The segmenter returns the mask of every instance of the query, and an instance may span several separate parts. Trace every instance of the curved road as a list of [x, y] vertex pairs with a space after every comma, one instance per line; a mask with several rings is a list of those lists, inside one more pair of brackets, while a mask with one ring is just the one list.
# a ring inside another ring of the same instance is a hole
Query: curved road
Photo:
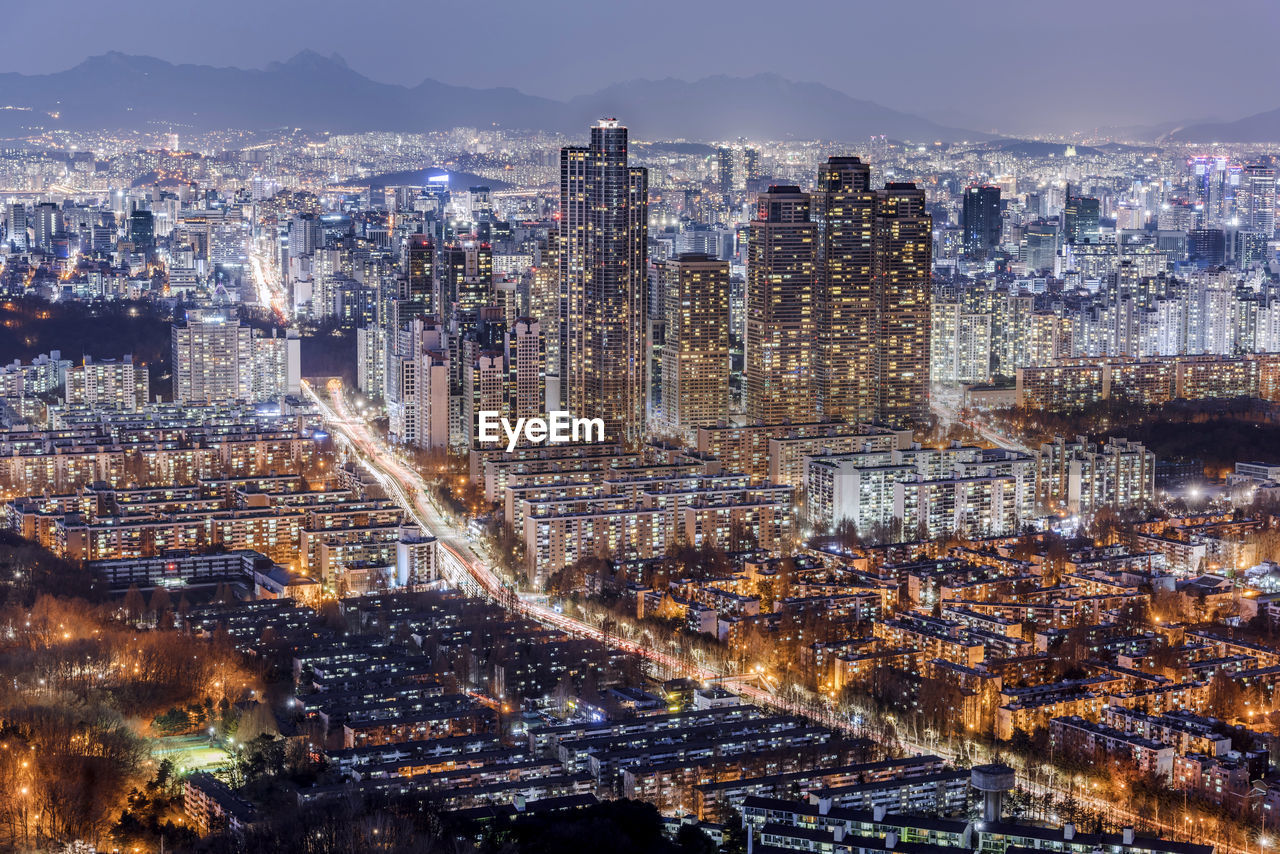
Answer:
[[719, 674], [705, 668], [693, 667], [675, 657], [642, 646], [560, 613], [549, 607], [516, 595], [429, 498], [428, 485], [419, 473], [403, 461], [374, 434], [363, 420], [351, 414], [342, 397], [340, 381], [330, 380], [328, 390], [332, 405], [316, 393], [309, 383], [304, 382], [303, 390], [318, 406], [326, 422], [338, 431], [364, 466], [427, 534], [436, 538], [438, 544], [437, 561], [442, 577], [468, 594], [484, 597], [516, 613], [575, 636], [584, 637], [645, 657], [672, 672], [686, 672], [699, 679], [716, 678]]
[[[741, 681], [741, 677], [720, 673], [612, 634], [523, 597], [505, 585], [502, 579], [430, 499], [427, 481], [372, 432], [362, 418], [351, 414], [344, 400], [340, 380], [330, 380], [327, 387], [328, 402], [304, 380], [303, 391], [317, 405], [325, 421], [337, 430], [362, 464], [428, 535], [434, 536], [438, 541], [437, 562], [443, 578], [469, 594], [486, 598], [515, 613], [577, 637], [583, 637], [639, 656], [672, 673], [681, 673], [703, 681], [714, 679], [734, 683], [734, 691], [754, 704], [809, 718], [831, 729], [851, 735], [869, 736], [868, 730], [832, 712], [778, 696], [772, 692]], [[1076, 800], [1093, 811], [1132, 823], [1139, 821], [1152, 822], [1149, 816], [1140, 816], [1105, 797], [1075, 792]], [[1019, 771], [1019, 787], [1039, 796], [1052, 792], [1057, 798], [1068, 795], [1067, 787], [1050, 788]], [[899, 736], [902, 746], [916, 754], [932, 753], [954, 762], [957, 756], [940, 745], [927, 746]], [[1160, 822], [1161, 830], [1176, 834], [1182, 830], [1169, 822]], [[1248, 854], [1244, 851], [1219, 844], [1219, 848], [1232, 854]]]

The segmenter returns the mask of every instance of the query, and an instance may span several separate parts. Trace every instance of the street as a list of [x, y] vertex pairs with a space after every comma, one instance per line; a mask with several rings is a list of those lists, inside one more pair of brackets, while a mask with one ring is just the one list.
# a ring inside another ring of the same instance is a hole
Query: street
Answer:
[[[363, 419], [351, 413], [343, 398], [341, 381], [331, 380], [323, 397], [304, 380], [303, 392], [315, 402], [327, 423], [347, 442], [354, 455], [426, 533], [437, 538], [439, 571], [449, 583], [470, 594], [488, 599], [513, 612], [576, 637], [586, 638], [639, 656], [655, 664], [662, 673], [692, 677], [701, 681], [718, 680], [753, 704], [812, 719], [824, 726], [857, 737], [871, 737], [872, 731], [825, 707], [787, 699], [734, 676], [691, 663], [568, 616], [507, 586], [490, 565], [480, 556], [461, 528], [451, 523], [430, 499], [427, 482], [371, 431]], [[1108, 798], [1074, 791], [1074, 797], [1083, 807], [1127, 824], [1154, 820], [1123, 808]], [[1049, 786], [1031, 778], [1023, 768], [1018, 770], [1018, 786], [1037, 796], [1051, 791], [1058, 799], [1068, 796], [1068, 786]], [[940, 744], [927, 746], [898, 735], [899, 742], [911, 754], [933, 753], [953, 762], [958, 756]], [[1182, 829], [1162, 820], [1158, 825], [1162, 832], [1178, 832]], [[1219, 844], [1228, 854], [1248, 854], [1242, 850]], [[994, 443], [1009, 447], [993, 438]]]

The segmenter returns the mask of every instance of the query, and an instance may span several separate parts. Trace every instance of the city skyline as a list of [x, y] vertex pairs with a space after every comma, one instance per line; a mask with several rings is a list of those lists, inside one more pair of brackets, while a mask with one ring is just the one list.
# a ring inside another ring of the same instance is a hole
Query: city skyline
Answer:
[[[142, 0], [126, 14], [69, 0], [73, 22], [49, 40], [47, 11], [15, 14], [24, 41], [2, 59], [36, 72], [93, 42], [99, 53], [66, 72], [0, 76], [0, 743], [0, 850], [156, 854], [544, 853], [608, 847], [629, 854], [1271, 854], [1280, 829], [1280, 112], [1224, 125], [1010, 137], [977, 131], [994, 116], [1036, 127], [1158, 114], [1191, 101], [1222, 113], [1270, 97], [1266, 51], [1216, 32], [1268, 34], [1272, 10], [1244, 0], [1210, 11], [1186, 4], [874, 3], [596, 4], [274, 4], [183, 7]], [[254, 71], [235, 67], [297, 43], [309, 47]]]

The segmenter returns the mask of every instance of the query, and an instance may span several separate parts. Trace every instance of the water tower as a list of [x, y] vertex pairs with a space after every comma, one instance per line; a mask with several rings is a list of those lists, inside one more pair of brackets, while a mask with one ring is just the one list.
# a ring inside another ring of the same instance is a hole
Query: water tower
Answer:
[[971, 786], [984, 794], [983, 817], [984, 822], [997, 822], [1001, 820], [1003, 799], [1006, 793], [1014, 787], [1016, 779], [1015, 771], [1011, 767], [1001, 764], [987, 764], [971, 768]]

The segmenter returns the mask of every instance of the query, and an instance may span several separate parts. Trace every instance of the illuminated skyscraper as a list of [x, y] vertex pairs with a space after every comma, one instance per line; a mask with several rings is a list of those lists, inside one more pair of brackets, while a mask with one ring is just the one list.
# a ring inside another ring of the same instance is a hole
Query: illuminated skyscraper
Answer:
[[473, 239], [465, 239], [445, 247], [441, 252], [440, 265], [440, 298], [446, 310], [454, 312], [461, 318], [473, 318], [480, 307], [490, 305], [494, 296], [493, 283], [492, 251], [489, 244]]
[[748, 147], [743, 150], [743, 178], [748, 191], [751, 189], [752, 185], [761, 180], [763, 176], [760, 161], [760, 151], [755, 148]]
[[1258, 164], [1252, 164], [1245, 167], [1243, 179], [1244, 185], [1241, 189], [1240, 229], [1263, 235], [1266, 240], [1273, 239], [1275, 231], [1276, 188], [1276, 172], [1274, 167]]
[[410, 234], [405, 245], [404, 269], [405, 273], [400, 298], [420, 304], [422, 314], [433, 314], [436, 309], [434, 295], [433, 275], [434, 271], [434, 248], [429, 236], [422, 234]]
[[460, 412], [456, 445], [471, 446], [475, 443], [479, 412], [489, 411], [511, 420], [540, 417], [545, 414], [545, 398], [542, 342], [538, 320], [521, 316], [508, 328], [499, 308], [488, 306], [479, 310], [473, 329], [467, 332], [460, 351], [464, 365], [460, 373]]
[[1054, 223], [1036, 222], [1028, 225], [1024, 232], [1024, 238], [1019, 251], [1020, 259], [1033, 271], [1053, 269], [1058, 237], [1057, 227]]
[[925, 419], [928, 409], [927, 396], [929, 379], [932, 222], [926, 210], [924, 192], [911, 183], [890, 183], [877, 194], [874, 273], [879, 319], [877, 387], [879, 397], [876, 415], [890, 424], [904, 424]]
[[310, 213], [296, 214], [289, 223], [288, 239], [289, 245], [289, 257], [294, 258], [302, 257], [313, 253], [324, 246], [324, 234], [323, 225], [318, 216]]
[[368, 397], [380, 400], [384, 398], [386, 390], [385, 381], [387, 364], [386, 343], [386, 331], [383, 327], [375, 325], [356, 328], [357, 344], [357, 388]]
[[491, 187], [486, 186], [471, 186], [468, 191], [468, 206], [472, 220], [478, 222], [492, 220], [494, 212]]
[[468, 348], [463, 374], [461, 425], [462, 434], [460, 443], [470, 447], [475, 440], [478, 414], [485, 411], [500, 413], [503, 417], [507, 417], [504, 401], [506, 370], [504, 354], [501, 349], [477, 348]]
[[662, 429], [690, 441], [694, 439], [697, 427], [727, 422], [729, 403], [729, 263], [699, 254], [686, 254], [662, 265], [660, 274], [664, 279], [665, 338], [661, 363]]
[[20, 203], [16, 203], [9, 206], [8, 210], [7, 239], [17, 251], [24, 252], [29, 248], [28, 217], [26, 207]]
[[1064, 210], [1063, 221], [1063, 235], [1066, 242], [1073, 244], [1098, 242], [1100, 233], [1099, 229], [1100, 207], [1098, 198], [1074, 196], [1069, 194]]
[[545, 369], [545, 386], [548, 399], [553, 402], [548, 408], [559, 408], [562, 399], [559, 382], [562, 350], [562, 303], [560, 292], [559, 230], [553, 228], [547, 232], [545, 245], [540, 247], [541, 251], [540, 263], [532, 270], [532, 281], [530, 295], [531, 314], [538, 322], [543, 343], [543, 357]]
[[171, 332], [173, 397], [176, 402], [221, 402], [250, 399], [250, 376], [241, 368], [249, 362], [252, 349], [252, 329], [217, 313], [189, 313], [185, 323], [173, 325]]
[[1002, 224], [1000, 210], [1000, 188], [988, 186], [966, 188], [963, 199], [962, 217], [964, 250], [967, 256], [977, 259], [984, 259], [999, 246], [1001, 236]]
[[562, 341], [559, 374], [561, 399], [575, 416], [604, 419], [607, 441], [637, 441], [644, 426], [645, 383], [645, 327], [647, 228], [647, 170], [628, 166], [627, 129], [614, 119], [605, 119], [593, 126], [589, 147], [565, 147], [561, 152], [560, 280], [562, 307]]
[[911, 184], [890, 184], [882, 191], [869, 191], [869, 169], [855, 157], [831, 158], [820, 172], [818, 190], [811, 195], [793, 186], [775, 186], [760, 196], [750, 239], [747, 290], [746, 385], [748, 418], [763, 422], [810, 419], [816, 414], [839, 420], [881, 420], [897, 425], [919, 420], [926, 416], [929, 356], [932, 233], [923, 192]]
[[382, 373], [384, 391], [390, 413], [402, 413], [412, 390], [402, 387], [402, 381], [407, 375], [403, 365], [417, 356], [410, 346], [412, 339], [404, 333], [414, 318], [434, 316], [437, 310], [438, 297], [435, 282], [435, 256], [434, 245], [430, 237], [424, 234], [415, 233], [408, 235], [404, 245], [400, 273], [390, 294], [394, 297], [383, 304], [383, 338], [380, 349], [385, 353], [386, 363]]
[[832, 157], [819, 169], [818, 190], [813, 196], [813, 214], [817, 228], [816, 244], [816, 369], [819, 410], [824, 417], [843, 420], [866, 420], [876, 417], [876, 347], [878, 303], [873, 286], [873, 265], [875, 194], [870, 188], [870, 167], [855, 157]]
[[1222, 265], [1225, 261], [1225, 235], [1221, 229], [1192, 229], [1187, 236], [1187, 243], [1189, 260], [1211, 267]]
[[452, 384], [451, 355], [444, 326], [431, 316], [413, 319], [401, 333], [413, 343], [406, 349], [414, 355], [401, 363], [403, 400], [397, 407], [389, 407], [391, 429], [394, 435], [398, 425], [401, 430], [399, 437], [407, 443], [434, 450], [448, 448], [452, 434]]
[[801, 421], [811, 419], [816, 409], [817, 396], [813, 364], [815, 350], [814, 292], [815, 286], [814, 242], [816, 229], [811, 219], [811, 197], [794, 186], [774, 186], [759, 196], [756, 217], [750, 229], [747, 294], [746, 387], [748, 418], [758, 422]]
[[535, 318], [521, 317], [516, 319], [508, 334], [507, 349], [507, 362], [508, 376], [506, 390], [508, 410], [512, 418], [541, 417], [545, 412], [544, 348], [541, 323]]
[[[151, 211], [145, 210], [135, 210], [131, 215], [128, 222], [129, 237], [139, 251], [150, 252], [155, 247], [155, 218]], [[57, 211], [56, 221], [61, 221], [61, 213]], [[59, 225], [56, 230], [61, 230]]]
[[52, 251], [54, 235], [61, 230], [62, 214], [57, 204], [50, 202], [44, 202], [36, 205], [33, 210], [33, 215], [30, 221], [32, 227], [33, 237], [32, 244], [35, 248], [47, 251]]
[[734, 153], [732, 149], [725, 147], [718, 147], [716, 153], [716, 180], [717, 190], [720, 195], [726, 197], [732, 192], [733, 184], [733, 159]]

